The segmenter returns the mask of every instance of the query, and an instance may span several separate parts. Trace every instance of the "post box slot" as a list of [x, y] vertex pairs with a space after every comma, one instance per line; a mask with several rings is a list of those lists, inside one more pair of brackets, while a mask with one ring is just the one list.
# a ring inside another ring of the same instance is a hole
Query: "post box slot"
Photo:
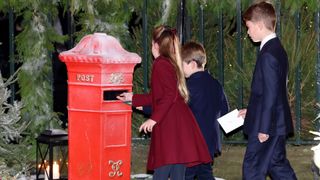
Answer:
[[128, 90], [107, 90], [103, 92], [103, 100], [106, 101], [114, 100], [118, 100], [117, 97], [119, 95], [125, 92], [128, 92]]

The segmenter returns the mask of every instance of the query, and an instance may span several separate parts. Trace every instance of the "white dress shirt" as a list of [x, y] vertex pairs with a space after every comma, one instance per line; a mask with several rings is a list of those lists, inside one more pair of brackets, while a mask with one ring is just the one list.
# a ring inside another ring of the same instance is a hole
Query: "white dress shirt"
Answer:
[[276, 33], [271, 33], [273, 34], [270, 34], [264, 38], [261, 42], [260, 47], [260, 51], [264, 45], [270, 40], [276, 37]]

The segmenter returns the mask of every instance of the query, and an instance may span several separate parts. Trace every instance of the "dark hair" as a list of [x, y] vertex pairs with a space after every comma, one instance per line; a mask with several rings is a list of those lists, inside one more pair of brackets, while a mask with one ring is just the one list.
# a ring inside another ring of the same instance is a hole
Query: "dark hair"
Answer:
[[181, 53], [182, 61], [186, 62], [188, 65], [191, 61], [195, 61], [197, 65], [198, 68], [204, 67], [207, 61], [206, 58], [206, 53], [204, 48], [202, 44], [195, 42], [191, 41], [182, 46]]
[[266, 28], [272, 31], [276, 30], [275, 29], [276, 21], [276, 14], [273, 5], [267, 2], [261, 2], [252, 5], [245, 11], [243, 15], [243, 19], [245, 22], [248, 21], [256, 22], [261, 21], [263, 22]]

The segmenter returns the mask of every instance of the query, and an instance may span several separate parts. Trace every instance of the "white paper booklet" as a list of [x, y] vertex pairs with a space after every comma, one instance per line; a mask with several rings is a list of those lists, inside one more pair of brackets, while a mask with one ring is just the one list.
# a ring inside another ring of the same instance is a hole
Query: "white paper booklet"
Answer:
[[238, 117], [238, 113], [239, 113], [238, 109], [234, 109], [234, 110], [221, 117], [217, 119], [219, 123], [225, 132], [226, 133], [228, 133], [238, 128], [243, 125], [244, 121], [245, 120], [241, 117]]

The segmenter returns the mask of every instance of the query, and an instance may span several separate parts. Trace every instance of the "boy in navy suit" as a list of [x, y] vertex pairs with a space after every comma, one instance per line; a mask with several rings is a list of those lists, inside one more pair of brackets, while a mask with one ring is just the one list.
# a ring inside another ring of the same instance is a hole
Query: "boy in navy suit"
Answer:
[[[220, 131], [217, 119], [229, 111], [227, 100], [222, 87], [219, 82], [210, 75], [204, 68], [206, 64], [206, 54], [205, 50], [201, 44], [194, 42], [189, 42], [184, 45], [181, 50], [181, 55], [183, 63], [183, 68], [187, 81], [187, 85], [190, 95], [189, 105], [201, 130], [203, 136], [208, 146], [209, 151], [213, 160], [215, 154], [220, 154], [221, 152]], [[213, 180], [212, 169], [211, 163], [207, 164], [201, 164], [187, 168], [185, 179], [188, 180], [193, 180], [196, 178], [199, 180]]]
[[247, 32], [253, 42], [261, 42], [252, 80], [250, 97], [247, 109], [240, 110], [239, 115], [245, 117], [244, 127], [243, 131], [248, 137], [248, 142], [243, 164], [243, 180], [265, 180], [267, 175], [270, 175], [272, 179], [279, 180], [293, 180], [297, 179], [295, 174], [289, 162], [286, 157], [286, 139], [289, 134], [293, 133], [293, 128], [290, 109], [287, 96], [288, 60], [286, 52], [280, 42], [275, 33], [276, 15], [274, 8], [270, 3], [264, 2], [260, 2], [249, 7], [243, 15], [243, 19], [248, 29]]

